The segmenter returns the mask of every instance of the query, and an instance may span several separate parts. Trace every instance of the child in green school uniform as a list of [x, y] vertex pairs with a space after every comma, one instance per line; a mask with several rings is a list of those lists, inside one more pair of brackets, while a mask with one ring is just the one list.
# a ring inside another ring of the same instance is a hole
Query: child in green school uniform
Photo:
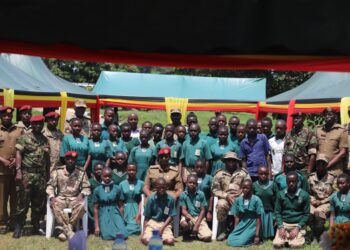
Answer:
[[94, 210], [93, 197], [93, 193], [96, 188], [96, 187], [100, 185], [102, 181], [101, 177], [102, 173], [102, 169], [105, 167], [103, 163], [104, 162], [96, 162], [94, 168], [94, 172], [93, 170], [92, 176], [89, 180], [91, 192], [91, 194], [88, 198], [88, 209], [89, 225], [89, 229], [90, 231], [94, 231]]
[[350, 191], [349, 193], [350, 187], [350, 179], [349, 175], [342, 173], [344, 174], [340, 174], [337, 178], [337, 184], [339, 191], [332, 194], [331, 198], [330, 199], [330, 205], [331, 205], [330, 209], [331, 213], [330, 218], [330, 227], [334, 226], [334, 224], [349, 223], [350, 221]]
[[274, 222], [273, 218], [274, 206], [276, 195], [276, 191], [273, 184], [273, 181], [269, 180], [269, 172], [266, 166], [260, 166], [258, 169], [258, 181], [253, 183], [253, 193], [260, 198], [263, 204], [264, 210], [261, 216], [261, 221], [262, 229], [261, 235], [263, 240], [267, 240], [273, 238], [275, 234], [274, 229]]
[[261, 216], [263, 214], [264, 210], [262, 202], [259, 197], [253, 195], [253, 191], [252, 182], [250, 179], [245, 179], [241, 184], [243, 196], [241, 196], [236, 199], [231, 207], [231, 212], [234, 217], [234, 230], [230, 234], [227, 240], [227, 245], [234, 247], [241, 247], [246, 246], [252, 244], [259, 244], [260, 240]]
[[111, 158], [111, 166], [110, 166], [113, 171], [113, 175], [112, 177], [115, 184], [118, 185], [123, 181], [127, 179], [127, 173], [126, 169], [127, 163], [127, 154], [123, 152], [117, 152], [114, 157]]
[[118, 152], [123, 152], [128, 154], [128, 150], [125, 145], [123, 141], [119, 138], [118, 137], [118, 126], [114, 124], [110, 124], [112, 125], [109, 125], [108, 130], [109, 135], [108, 140], [107, 139], [111, 152], [111, 153], [113, 156]]
[[129, 123], [125, 123], [120, 126], [121, 128], [121, 139], [124, 144], [126, 147], [128, 151], [128, 155], [130, 153], [133, 148], [141, 144], [138, 138], [135, 138], [131, 137], [131, 127]]
[[180, 225], [183, 231], [183, 237], [184, 241], [190, 239], [191, 234], [198, 237], [199, 240], [207, 242], [211, 241], [211, 237], [212, 233], [207, 224], [205, 217], [206, 212], [207, 204], [204, 193], [197, 189], [198, 181], [198, 175], [190, 174], [187, 179], [187, 187], [185, 191], [180, 195], [180, 204], [182, 215]]
[[136, 164], [131, 163], [127, 165], [127, 170], [128, 178], [121, 182], [119, 186], [123, 195], [125, 199], [124, 208], [124, 219], [129, 236], [130, 235], [139, 235], [141, 232], [140, 222], [141, 220], [141, 200], [142, 190], [144, 185], [143, 181], [136, 179], [137, 168]]
[[144, 211], [145, 220], [144, 223], [144, 231], [141, 237], [141, 242], [147, 246], [152, 234], [152, 230], [159, 230], [164, 244], [170, 245], [174, 245], [174, 237], [172, 231], [172, 225], [173, 217], [177, 215], [175, 207], [175, 202], [174, 198], [167, 194], [166, 189], [166, 182], [164, 178], [160, 177], [156, 180], [156, 193], [151, 194], [148, 198]]

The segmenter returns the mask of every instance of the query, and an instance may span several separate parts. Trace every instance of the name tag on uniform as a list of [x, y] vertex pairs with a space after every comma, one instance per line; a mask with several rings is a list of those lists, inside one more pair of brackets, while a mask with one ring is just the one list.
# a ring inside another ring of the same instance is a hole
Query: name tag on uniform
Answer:
[[345, 202], [346, 198], [346, 195], [342, 194], [341, 197], [341, 201], [344, 202]]
[[114, 141], [112, 144], [115, 148], [117, 145]]
[[198, 184], [202, 183], [202, 178], [198, 178], [197, 182]]
[[166, 207], [164, 209], [164, 214], [167, 215], [169, 214], [169, 209], [170, 208]]
[[110, 191], [110, 187], [109, 186], [105, 186], [104, 190], [105, 188], [105, 192], [109, 193]]
[[175, 150], [173, 153], [173, 157], [176, 158], [177, 158], [177, 152]]
[[134, 184], [130, 184], [129, 187], [130, 190], [133, 191], [135, 186]]
[[249, 200], [245, 199], [244, 200], [244, 205], [248, 206], [247, 205], [249, 204]]
[[201, 155], [200, 149], [196, 149], [195, 152], [195, 156], [196, 156], [200, 157]]
[[63, 209], [63, 211], [65, 214], [69, 214], [72, 213], [72, 209], [70, 208], [67, 208]]
[[78, 138], [80, 137], [76, 138], [76, 143], [80, 144], [81, 142], [80, 138]]
[[199, 201], [195, 201], [195, 207], [200, 208], [201, 206], [201, 202]]
[[95, 147], [100, 147], [100, 143], [96, 142], [94, 143]]
[[301, 204], [303, 201], [302, 197], [299, 197], [298, 199], [298, 203]]
[[220, 149], [224, 149], [226, 147], [224, 145], [220, 145]]
[[143, 148], [140, 150], [144, 153], [148, 150], [145, 149]]

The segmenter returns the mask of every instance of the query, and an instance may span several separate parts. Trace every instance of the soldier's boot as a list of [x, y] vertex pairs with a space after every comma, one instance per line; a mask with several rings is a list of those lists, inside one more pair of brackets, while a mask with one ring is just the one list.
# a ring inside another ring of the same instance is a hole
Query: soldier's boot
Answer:
[[16, 239], [20, 238], [22, 235], [22, 231], [23, 225], [22, 227], [22, 222], [16, 221], [14, 229], [14, 232], [12, 237]]
[[71, 239], [74, 235], [75, 234], [72, 228], [71, 224], [67, 224], [69, 225], [64, 225], [63, 227], [63, 231], [65, 235], [66, 235], [68, 239]]
[[219, 222], [218, 225], [218, 234], [217, 241], [222, 241], [226, 239], [227, 237], [227, 221], [222, 221], [224, 222]]
[[322, 218], [318, 217], [316, 217], [314, 221], [314, 228], [313, 230], [314, 240], [320, 241], [320, 238], [322, 234], [324, 231], [324, 225], [326, 220]]

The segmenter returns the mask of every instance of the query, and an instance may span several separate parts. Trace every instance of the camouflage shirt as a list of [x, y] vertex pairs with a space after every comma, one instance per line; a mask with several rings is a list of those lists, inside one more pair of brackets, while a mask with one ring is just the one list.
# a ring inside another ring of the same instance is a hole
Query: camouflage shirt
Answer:
[[321, 205], [322, 204], [328, 203], [331, 195], [333, 193], [336, 180], [336, 176], [330, 173], [326, 174], [321, 180], [319, 180], [316, 173], [312, 173], [309, 177], [308, 180], [310, 188], [310, 196], [311, 202], [315, 200], [321, 201]]
[[17, 139], [16, 145], [16, 149], [22, 153], [22, 167], [27, 168], [36, 168], [41, 169], [45, 172], [50, 166], [50, 158], [49, 160], [50, 152], [50, 148], [48, 140], [42, 133], [36, 136], [32, 133], [28, 133], [21, 136]]
[[58, 129], [55, 131], [50, 131], [46, 126], [43, 130], [43, 134], [48, 140], [50, 147], [50, 160], [51, 164], [58, 163], [60, 157], [59, 155], [60, 151], [60, 147], [63, 137], [63, 133]]
[[223, 170], [219, 170], [215, 175], [213, 179], [212, 190], [213, 194], [219, 198], [226, 199], [227, 195], [233, 195], [236, 197], [240, 196], [242, 192], [241, 185], [242, 180], [245, 179], [250, 179], [250, 177], [245, 169], [238, 169], [231, 174], [227, 171], [224, 168]]
[[30, 124], [27, 128], [22, 121], [19, 121], [17, 124], [18, 127], [22, 129], [24, 134], [30, 133], [32, 132], [32, 128]]
[[290, 154], [294, 155], [297, 164], [305, 165], [309, 165], [310, 156], [317, 153], [317, 140], [314, 132], [310, 128], [303, 127], [300, 131], [296, 133], [294, 128], [289, 132], [287, 134], [285, 138], [284, 154]]
[[65, 165], [57, 167], [53, 172], [52, 170], [51, 174], [50, 179], [47, 185], [46, 192], [48, 194], [49, 198], [57, 196], [67, 198], [76, 198], [79, 194], [83, 194], [86, 196], [90, 195], [91, 191], [90, 190], [90, 184], [88, 180], [87, 176], [84, 170], [80, 168], [75, 168], [75, 170], [71, 173], [67, 170]]

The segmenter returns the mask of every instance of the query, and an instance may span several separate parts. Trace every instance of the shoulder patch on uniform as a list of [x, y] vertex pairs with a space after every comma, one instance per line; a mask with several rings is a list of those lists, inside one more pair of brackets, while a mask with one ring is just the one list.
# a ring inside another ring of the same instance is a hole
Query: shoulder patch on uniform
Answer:
[[152, 165], [148, 168], [153, 169], [158, 169], [159, 167], [159, 165]]
[[169, 169], [176, 171], [178, 171], [178, 167], [176, 166], [170, 166]]

